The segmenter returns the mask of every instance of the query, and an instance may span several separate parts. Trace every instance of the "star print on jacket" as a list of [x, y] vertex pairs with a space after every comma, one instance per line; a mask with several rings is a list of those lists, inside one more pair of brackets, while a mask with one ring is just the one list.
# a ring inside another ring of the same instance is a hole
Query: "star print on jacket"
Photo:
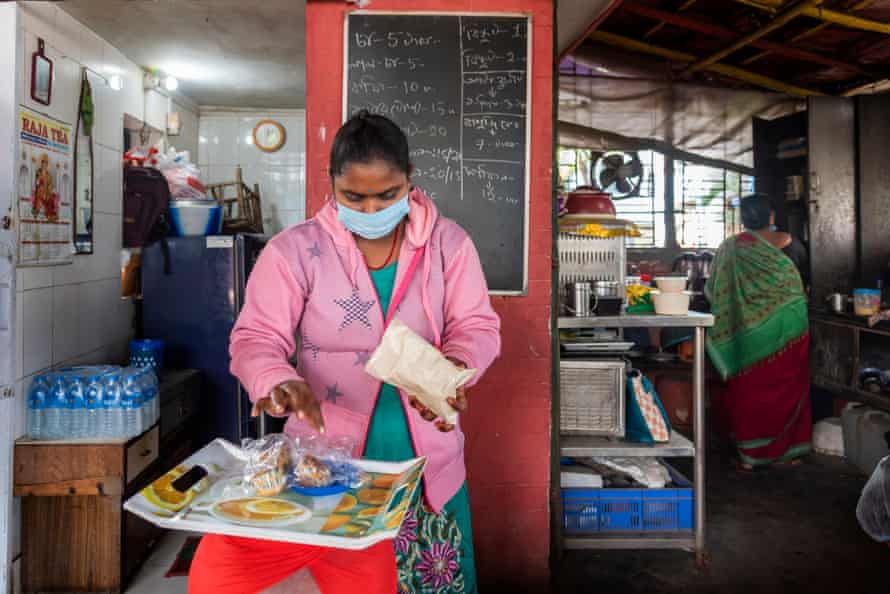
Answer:
[[338, 383], [331, 386], [327, 386], [327, 391], [326, 400], [336, 404], [337, 398], [344, 395], [338, 388]]
[[367, 302], [362, 301], [357, 288], [353, 287], [351, 297], [344, 299], [334, 299], [334, 302], [344, 310], [344, 317], [338, 328], [341, 331], [353, 323], [357, 321], [367, 328], [371, 329], [371, 324], [367, 314], [376, 303], [373, 299]]
[[317, 360], [320, 351], [320, 347], [313, 342], [311, 340], [305, 333], [300, 335], [301, 350], [310, 350], [313, 360]]

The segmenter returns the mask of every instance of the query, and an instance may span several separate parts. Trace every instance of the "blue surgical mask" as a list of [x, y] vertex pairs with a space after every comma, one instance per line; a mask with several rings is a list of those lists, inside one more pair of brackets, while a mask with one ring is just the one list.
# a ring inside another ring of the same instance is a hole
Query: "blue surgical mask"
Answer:
[[391, 205], [374, 213], [369, 214], [338, 204], [338, 219], [349, 231], [366, 239], [377, 239], [386, 236], [392, 232], [396, 227], [409, 213], [409, 198], [407, 193], [405, 196]]

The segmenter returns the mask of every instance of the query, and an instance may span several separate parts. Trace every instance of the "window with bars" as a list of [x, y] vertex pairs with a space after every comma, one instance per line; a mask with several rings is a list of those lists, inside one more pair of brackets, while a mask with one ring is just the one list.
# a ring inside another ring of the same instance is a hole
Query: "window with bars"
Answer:
[[[646, 150], [637, 152], [643, 167], [643, 178], [638, 192], [634, 196], [614, 201], [618, 217], [632, 221], [639, 227], [643, 236], [628, 240], [628, 248], [663, 248], [669, 245], [677, 245], [683, 248], [715, 248], [727, 237], [739, 232], [742, 228], [737, 204], [740, 198], [754, 191], [754, 177], [731, 170], [711, 167], [683, 161], [674, 161], [674, 188], [666, 188], [665, 155], [655, 151]], [[594, 155], [591, 150], [561, 149], [559, 153], [560, 178], [565, 190], [570, 191], [581, 185], [592, 185], [590, 179]], [[673, 217], [673, 237], [668, 237], [671, 230], [667, 224], [669, 215]]]

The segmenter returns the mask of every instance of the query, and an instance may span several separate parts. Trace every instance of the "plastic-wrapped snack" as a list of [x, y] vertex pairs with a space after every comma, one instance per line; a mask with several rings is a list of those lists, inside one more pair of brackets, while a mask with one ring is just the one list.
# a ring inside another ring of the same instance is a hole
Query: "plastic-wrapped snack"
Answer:
[[245, 482], [249, 484], [259, 496], [274, 496], [279, 494], [283, 491], [287, 484], [295, 449], [294, 444], [285, 434], [271, 434], [256, 440], [245, 440], [241, 448], [249, 455], [244, 471]]
[[332, 475], [330, 467], [323, 461], [310, 454], [304, 454], [300, 458], [296, 466], [294, 473], [296, 483], [301, 486], [306, 487], [326, 487], [333, 483]]
[[359, 488], [367, 482], [367, 475], [352, 462], [351, 453], [354, 448], [354, 441], [346, 437], [325, 436], [312, 436], [300, 439], [298, 457], [294, 468], [293, 479], [297, 486], [307, 488], [327, 487], [336, 484], [343, 485], [352, 488]]

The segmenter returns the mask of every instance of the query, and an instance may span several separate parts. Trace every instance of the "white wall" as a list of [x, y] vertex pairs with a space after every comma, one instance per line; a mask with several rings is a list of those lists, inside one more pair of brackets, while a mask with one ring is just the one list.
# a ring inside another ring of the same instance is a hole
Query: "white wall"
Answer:
[[[8, 562], [12, 558], [10, 542], [17, 530], [12, 528], [12, 457], [13, 445], [11, 437], [16, 426], [15, 415], [18, 410], [16, 398], [4, 397], [10, 386], [15, 387], [17, 379], [14, 360], [16, 331], [14, 315], [10, 315], [15, 309], [15, 292], [8, 287], [9, 282], [15, 283], [15, 273], [8, 258], [10, 252], [16, 249], [14, 231], [5, 231], [0, 228], [0, 592], [5, 593], [9, 590], [10, 575]], [[0, 3], [0, 80], [17, 82], [0, 85], [0, 216], [6, 216], [13, 204], [14, 185], [10, 180], [14, 179], [16, 156], [15, 128], [18, 122], [16, 115], [20, 87], [17, 72], [21, 52], [17, 37], [18, 7], [13, 3]]]
[[[155, 92], [143, 93], [141, 68], [51, 2], [20, 2], [17, 32], [19, 36], [17, 88], [23, 103], [34, 110], [72, 124], [76, 121], [81, 66], [89, 67], [95, 106], [94, 143], [94, 254], [74, 256], [73, 264], [55, 267], [18, 268], [16, 272], [15, 405], [11, 436], [14, 440], [24, 434], [25, 408], [24, 393], [34, 375], [50, 367], [90, 363], [123, 361], [131, 331], [132, 303], [120, 299], [123, 113], [129, 113], [161, 129], [165, 128], [169, 99]], [[46, 54], [54, 61], [52, 104], [46, 107], [30, 100], [31, 55], [37, 48], [38, 37], [44, 39]], [[18, 505], [14, 502], [9, 542], [11, 558], [19, 552]], [[123, 88], [119, 92], [109, 88], [104, 78], [117, 73], [123, 77]], [[193, 133], [190, 144], [196, 145], [196, 112], [188, 111]], [[187, 108], [183, 102], [177, 105], [185, 120]], [[0, 499], [0, 518], [9, 499]], [[0, 116], [9, 117], [0, 105]], [[0, 576], [0, 592], [6, 592]], [[16, 4], [0, 6], [7, 11]]]
[[[264, 223], [264, 232], [273, 234], [305, 219], [305, 186], [306, 172], [305, 139], [305, 110], [248, 111], [244, 110], [234, 111], [206, 110], [202, 108], [200, 117], [198, 160], [204, 183], [234, 181], [236, 166], [241, 164], [243, 181], [251, 187], [257, 182], [260, 186], [261, 201]], [[274, 119], [284, 126], [286, 134], [285, 144], [278, 152], [266, 153], [252, 145], [252, 130], [261, 119]]]

